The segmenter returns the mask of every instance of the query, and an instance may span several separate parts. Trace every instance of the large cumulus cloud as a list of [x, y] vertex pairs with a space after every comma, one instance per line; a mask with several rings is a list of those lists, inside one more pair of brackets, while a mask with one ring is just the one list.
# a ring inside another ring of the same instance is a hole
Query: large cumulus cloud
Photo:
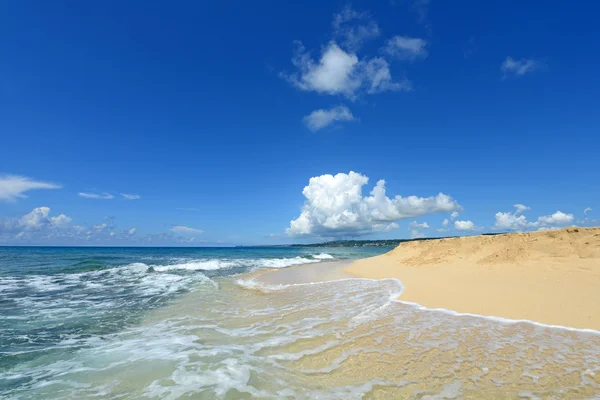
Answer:
[[429, 197], [408, 196], [408, 197], [397, 196], [390, 198], [386, 195], [385, 180], [379, 180], [368, 196], [363, 197], [363, 186], [368, 185], [369, 177], [352, 171], [348, 174], [340, 173], [334, 175], [323, 175], [311, 178], [308, 185], [304, 188], [303, 193], [306, 199], [299, 217], [291, 221], [286, 233], [291, 236], [300, 236], [309, 235], [323, 237], [340, 237], [345, 236], [352, 237], [374, 232], [391, 230], [398, 227], [395, 221], [422, 216], [426, 214], [460, 210], [461, 206], [451, 197], [443, 193]]

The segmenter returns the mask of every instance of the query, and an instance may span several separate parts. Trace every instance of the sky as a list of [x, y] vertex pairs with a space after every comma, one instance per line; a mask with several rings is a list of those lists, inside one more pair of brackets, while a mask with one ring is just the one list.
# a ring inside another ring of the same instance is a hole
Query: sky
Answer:
[[503, 2], [419, 0], [255, 2], [139, 1], [10, 1], [0, 4], [0, 245], [51, 245], [198, 246], [303, 243], [343, 238], [377, 239], [445, 236], [599, 225], [600, 199], [598, 155], [600, 118], [598, 111], [600, 30], [596, 21], [600, 3], [538, 2], [508, 1]]

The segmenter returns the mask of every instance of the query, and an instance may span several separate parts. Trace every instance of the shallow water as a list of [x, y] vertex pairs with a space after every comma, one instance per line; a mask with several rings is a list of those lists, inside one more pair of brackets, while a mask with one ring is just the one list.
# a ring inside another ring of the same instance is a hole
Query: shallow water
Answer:
[[[564, 399], [600, 398], [600, 335], [593, 332], [571, 331], [524, 323], [512, 323], [421, 309], [394, 300], [402, 290], [400, 282], [393, 280], [344, 279], [332, 282], [285, 285], [261, 284], [248, 275], [226, 275], [209, 277], [196, 269], [183, 287], [173, 278], [165, 278], [170, 284], [159, 283], [161, 304], [141, 309], [133, 321], [111, 331], [101, 326], [107, 333], [83, 333], [64, 337], [51, 351], [4, 365], [0, 375], [5, 397], [23, 399], [74, 398], [236, 399], [241, 398], [360, 399], [541, 398]], [[138, 297], [151, 296], [143, 279], [131, 272], [141, 288]], [[114, 273], [95, 284], [109, 284]], [[144, 272], [159, 282], [155, 275], [163, 272]], [[62, 333], [69, 325], [52, 328]]]

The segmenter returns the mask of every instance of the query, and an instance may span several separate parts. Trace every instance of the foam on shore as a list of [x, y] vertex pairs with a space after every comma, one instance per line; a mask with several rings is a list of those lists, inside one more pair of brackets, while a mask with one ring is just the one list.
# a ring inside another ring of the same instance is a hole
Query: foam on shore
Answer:
[[458, 315], [481, 315], [510, 320], [538, 322], [547, 326], [567, 327], [596, 331], [600, 330], [600, 314], [597, 310], [600, 298], [600, 228], [568, 228], [563, 230], [486, 236], [464, 237], [402, 243], [390, 252], [380, 256], [356, 261], [343, 270], [354, 276], [374, 279], [393, 278], [399, 279], [406, 288], [398, 300], [432, 309], [452, 310]]

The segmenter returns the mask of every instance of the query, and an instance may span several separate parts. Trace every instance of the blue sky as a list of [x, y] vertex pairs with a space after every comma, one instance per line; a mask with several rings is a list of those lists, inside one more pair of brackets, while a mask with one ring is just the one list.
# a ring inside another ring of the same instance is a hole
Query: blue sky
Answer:
[[[592, 2], [575, 6], [567, 2], [477, 1], [399, 0], [391, 1], [274, 2], [75, 2], [8, 1], [0, 4], [0, 134], [0, 242], [5, 244], [196, 245], [306, 242], [341, 237], [394, 238], [595, 225], [594, 214], [600, 212], [597, 153], [600, 146], [597, 105], [600, 31], [595, 20], [600, 6]], [[377, 198], [370, 193], [380, 179], [385, 180], [385, 194]], [[102, 195], [113, 198], [85, 198], [80, 193]], [[120, 193], [140, 196], [128, 200]]]

